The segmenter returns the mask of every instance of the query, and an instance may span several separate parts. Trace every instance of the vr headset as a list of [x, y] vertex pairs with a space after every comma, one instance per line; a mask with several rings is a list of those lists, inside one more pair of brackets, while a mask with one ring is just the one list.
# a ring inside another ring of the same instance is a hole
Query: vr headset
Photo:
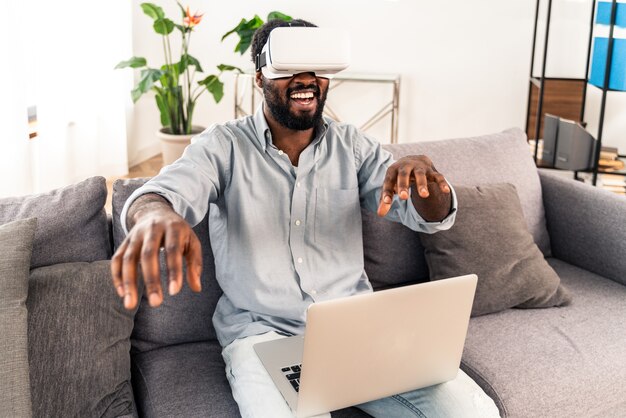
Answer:
[[255, 61], [256, 71], [261, 71], [266, 78], [271, 79], [290, 77], [303, 72], [314, 72], [317, 77], [329, 78], [348, 67], [350, 59], [350, 40], [347, 31], [337, 29], [313, 27], [279, 27], [272, 30], [260, 54], [257, 54]]

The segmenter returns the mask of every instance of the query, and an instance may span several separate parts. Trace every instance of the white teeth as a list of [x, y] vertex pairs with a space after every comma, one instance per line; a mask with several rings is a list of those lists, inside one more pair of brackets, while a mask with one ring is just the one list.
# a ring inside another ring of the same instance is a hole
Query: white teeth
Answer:
[[311, 92], [306, 92], [302, 93], [293, 93], [291, 96], [292, 99], [312, 99], [314, 96], [315, 95]]

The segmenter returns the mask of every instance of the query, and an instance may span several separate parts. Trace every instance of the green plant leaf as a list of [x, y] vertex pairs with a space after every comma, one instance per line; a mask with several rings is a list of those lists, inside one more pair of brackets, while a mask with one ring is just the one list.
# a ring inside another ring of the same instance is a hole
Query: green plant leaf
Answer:
[[238, 52], [242, 55], [246, 52], [250, 45], [252, 41], [253, 34], [259, 27], [263, 25], [263, 20], [256, 14], [252, 19], [248, 20], [242, 19], [238, 25], [230, 31], [223, 35], [222, 40], [231, 34], [235, 33], [239, 36], [240, 40], [236, 46], [234, 52]]
[[182, 13], [182, 18], [184, 19], [187, 15], [186, 10], [182, 5], [181, 3], [177, 1], [177, 5], [178, 5]]
[[243, 25], [245, 25], [246, 20], [242, 18], [239, 24], [222, 36], [221, 41], [222, 41], [227, 37], [232, 34], [237, 32]]
[[155, 98], [160, 114], [160, 118], [161, 124], [162, 126], [166, 126], [170, 125], [169, 111], [165, 100], [161, 94], [157, 94], [156, 93]]
[[255, 30], [264, 24], [264, 22], [259, 16], [255, 14], [253, 18], [246, 22], [244, 30], [245, 29], [254, 31]]
[[172, 133], [176, 134], [180, 134], [184, 132], [184, 123], [185, 125], [183, 110], [183, 100], [182, 87], [177, 85], [173, 87], [168, 89], [168, 101], [169, 105], [170, 115]]
[[162, 35], [169, 35], [173, 30], [175, 26], [174, 22], [167, 18], [162, 18], [155, 20], [153, 27], [156, 32]]
[[141, 57], [136, 57], [134, 56], [128, 60], [124, 61], [122, 61], [115, 66], [115, 69], [127, 68], [128, 67], [135, 68], [139, 68], [145, 66], [146, 66], [147, 62], [145, 58]]
[[220, 102], [224, 95], [223, 89], [224, 85], [219, 79], [216, 75], [210, 75], [199, 82], [199, 84], [205, 86], [207, 90], [212, 94], [216, 103]]
[[179, 63], [174, 63], [171, 65], [163, 65], [161, 68], [161, 85], [168, 88], [177, 88], [180, 74], [179, 71]]
[[199, 61], [194, 57], [188, 54], [183, 54], [181, 58], [181, 60], [178, 64], [178, 73], [181, 74], [186, 70], [188, 66], [194, 66], [197, 72], [203, 72], [203, 70]]
[[222, 72], [227, 71], [238, 71], [239, 73], [243, 73], [243, 71], [238, 67], [230, 65], [222, 64], [221, 64], [217, 66], [218, 70]]
[[165, 17], [165, 15], [161, 7], [151, 3], [143, 3], [140, 5], [145, 14], [155, 20], [161, 19]]
[[152, 69], [148, 68], [141, 71], [141, 78], [136, 87], [135, 90], [138, 90], [139, 96], [138, 94], [137, 98], [151, 89], [155, 81], [158, 81], [161, 77], [162, 73], [160, 70]]
[[267, 21], [274, 20], [276, 19], [289, 22], [290, 21], [294, 19], [292, 17], [282, 13], [278, 11], [273, 11], [269, 13], [267, 17]]
[[145, 92], [141, 91], [141, 90], [139, 86], [137, 86], [132, 90], [131, 91], [131, 97], [133, 101], [133, 103], [136, 103], [143, 94]]
[[193, 128], [192, 123], [193, 114], [195, 106], [195, 102], [189, 102], [187, 106], [187, 122], [185, 132], [185, 134], [191, 134], [192, 128]]

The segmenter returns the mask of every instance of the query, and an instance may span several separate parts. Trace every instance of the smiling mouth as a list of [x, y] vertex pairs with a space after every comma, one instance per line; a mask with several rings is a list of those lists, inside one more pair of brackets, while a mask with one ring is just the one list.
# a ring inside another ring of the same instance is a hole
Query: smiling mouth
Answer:
[[303, 106], [310, 105], [315, 99], [315, 95], [314, 93], [309, 91], [310, 92], [295, 92], [290, 95], [290, 99], [301, 105], [305, 105]]

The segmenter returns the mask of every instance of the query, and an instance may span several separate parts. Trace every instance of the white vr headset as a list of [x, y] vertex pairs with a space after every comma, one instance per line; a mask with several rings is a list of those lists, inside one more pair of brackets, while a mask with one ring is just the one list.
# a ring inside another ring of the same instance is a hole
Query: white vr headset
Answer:
[[350, 39], [347, 31], [329, 28], [309, 27], [279, 27], [272, 30], [265, 45], [255, 59], [256, 71], [261, 71], [266, 78], [271, 79], [290, 77], [303, 72], [314, 72], [317, 77], [329, 78], [348, 67], [350, 59]]

